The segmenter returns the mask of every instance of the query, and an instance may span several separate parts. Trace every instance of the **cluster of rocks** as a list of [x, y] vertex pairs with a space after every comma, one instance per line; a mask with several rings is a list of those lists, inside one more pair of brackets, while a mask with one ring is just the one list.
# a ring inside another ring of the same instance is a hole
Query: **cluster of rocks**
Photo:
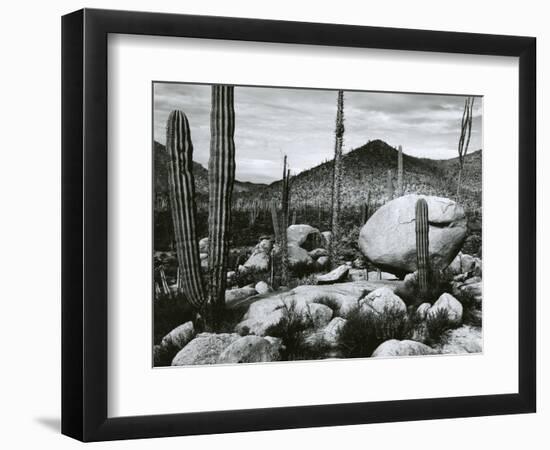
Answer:
[[[443, 311], [455, 328], [448, 332], [443, 343], [430, 347], [420, 331], [408, 340], [387, 340], [373, 352], [372, 357], [384, 357], [481, 352], [481, 329], [463, 324], [464, 308], [457, 298], [473, 298], [479, 309], [482, 299], [482, 259], [459, 252], [467, 233], [467, 221], [463, 208], [453, 201], [446, 198], [408, 195], [391, 201], [377, 210], [361, 229], [358, 244], [364, 256], [340, 266], [330, 272], [316, 275], [316, 284], [299, 286], [293, 289], [274, 292], [265, 281], [226, 291], [226, 308], [243, 308], [244, 314], [231, 333], [203, 333], [196, 335], [191, 321], [181, 325], [166, 335], [157, 350], [168, 347], [178, 350], [171, 364], [178, 365], [278, 361], [284, 348], [282, 340], [268, 334], [290, 311], [308, 319], [309, 328], [305, 334], [306, 343], [313, 345], [321, 342], [330, 349], [326, 357], [338, 357], [338, 336], [346, 322], [346, 314], [355, 307], [368, 314], [381, 314], [388, 309], [408, 313], [407, 303], [400, 296], [412, 285], [416, 285], [416, 266], [415, 203], [421, 197], [428, 201], [429, 221], [429, 252], [432, 271], [443, 271], [452, 279], [450, 292], [443, 293], [433, 304], [423, 303], [416, 308], [416, 318], [425, 323]], [[322, 232], [309, 225], [290, 225], [287, 232], [289, 266], [293, 268], [299, 265], [314, 267], [321, 272], [329, 267], [328, 251], [331, 238], [330, 232]], [[268, 272], [272, 257], [280, 251], [271, 238], [262, 237], [244, 264], [238, 267], [238, 271]], [[201, 264], [207, 265], [208, 239], [199, 241]], [[366, 259], [381, 270], [367, 271]], [[228, 282], [236, 276], [235, 272], [228, 272]]]
[[[282, 340], [269, 335], [270, 330], [280, 322], [291, 309], [295, 314], [308, 319], [309, 328], [305, 335], [305, 341], [309, 346], [322, 342], [328, 349], [326, 358], [342, 356], [338, 353], [338, 341], [340, 330], [346, 325], [346, 314], [353, 308], [358, 308], [368, 314], [381, 314], [388, 310], [407, 312], [407, 305], [395, 292], [395, 284], [379, 285], [383, 282], [359, 281], [327, 285], [301, 286], [286, 292], [274, 292], [251, 303], [246, 312], [232, 333], [201, 333], [195, 336], [193, 325], [190, 321], [173, 330], [164, 337], [160, 346], [170, 346], [178, 351], [171, 364], [176, 366], [202, 364], [268, 362], [281, 360]], [[413, 340], [390, 340], [383, 343], [373, 352], [372, 357], [409, 356], [454, 353], [472, 353], [481, 351], [481, 330], [467, 325], [460, 327], [463, 317], [463, 305], [449, 293], [443, 293], [434, 304], [424, 303], [418, 306], [416, 313], [421, 320], [426, 321], [445, 309], [448, 319], [458, 327], [449, 332], [444, 342], [432, 348], [422, 342], [422, 336], [415, 336]]]
[[[328, 265], [328, 245], [330, 241], [330, 232], [325, 232], [321, 233], [318, 229], [306, 224], [290, 225], [287, 230], [287, 245], [289, 266], [292, 268], [299, 265], [308, 266], [315, 266], [320, 269], [325, 269]], [[280, 253], [280, 249], [278, 245], [274, 245], [270, 238], [261, 238], [259, 243], [254, 247], [251, 254], [247, 260], [238, 270], [252, 270], [260, 272], [268, 270], [272, 255]]]

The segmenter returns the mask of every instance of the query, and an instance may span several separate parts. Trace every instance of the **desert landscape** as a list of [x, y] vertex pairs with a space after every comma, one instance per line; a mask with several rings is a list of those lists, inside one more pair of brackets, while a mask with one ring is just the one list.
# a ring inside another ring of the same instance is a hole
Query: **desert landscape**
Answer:
[[347, 92], [333, 90], [332, 159], [322, 158], [306, 170], [292, 171], [293, 153], [281, 151], [278, 179], [267, 183], [238, 179], [239, 147], [235, 141], [235, 127], [239, 126], [239, 109], [234, 106], [240, 87], [211, 85], [208, 163], [204, 165], [194, 159], [192, 134], [184, 104], [171, 109], [164, 123], [166, 142], [153, 141], [154, 174], [153, 337], [154, 367], [371, 357], [388, 357], [477, 353], [482, 352], [482, 148], [469, 149], [475, 103], [482, 100], [472, 97], [459, 97], [461, 107], [456, 116], [455, 157], [443, 159], [427, 158], [407, 153], [407, 141], [393, 146], [379, 138], [368, 139], [361, 145], [343, 150], [343, 141], [349, 137], [345, 117]]

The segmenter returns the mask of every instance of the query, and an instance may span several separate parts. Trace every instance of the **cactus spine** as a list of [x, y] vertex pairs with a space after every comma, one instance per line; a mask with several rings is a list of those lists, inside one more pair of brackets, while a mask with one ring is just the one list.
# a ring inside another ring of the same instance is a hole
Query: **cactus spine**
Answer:
[[235, 175], [235, 152], [234, 135], [235, 123], [234, 100], [234, 86], [213, 85], [212, 89], [210, 154], [208, 166], [209, 194], [209, 210], [208, 285], [209, 289], [208, 298], [210, 319], [215, 328], [225, 305], [225, 294], [227, 265], [229, 246], [229, 232], [231, 216], [231, 200]]
[[166, 148], [168, 155], [169, 192], [178, 263], [180, 268], [181, 288], [189, 303], [199, 310], [204, 306], [205, 296], [202, 280], [198, 244], [195, 226], [196, 208], [192, 165], [193, 149], [189, 125], [187, 118], [183, 112], [176, 110], [170, 113], [167, 124]]
[[339, 218], [341, 207], [342, 168], [342, 153], [344, 130], [344, 98], [343, 91], [339, 89], [337, 99], [337, 109], [335, 133], [335, 147], [333, 167], [332, 202], [332, 220], [331, 222], [332, 236], [330, 247], [330, 262], [332, 269], [338, 265], [338, 248], [340, 230], [339, 225]]
[[415, 220], [416, 242], [417, 269], [418, 273], [418, 284], [421, 297], [425, 298], [428, 292], [431, 272], [429, 254], [429, 234], [428, 211], [428, 206], [426, 200], [422, 198], [416, 202]]
[[399, 145], [398, 150], [398, 180], [397, 182], [398, 196], [402, 196], [404, 192], [403, 189], [403, 158], [402, 147], [403, 146]]

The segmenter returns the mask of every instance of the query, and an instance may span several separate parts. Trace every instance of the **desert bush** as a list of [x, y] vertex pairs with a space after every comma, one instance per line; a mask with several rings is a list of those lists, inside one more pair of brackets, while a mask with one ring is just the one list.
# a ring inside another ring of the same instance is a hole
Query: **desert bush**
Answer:
[[457, 325], [451, 321], [447, 310], [441, 308], [436, 310], [436, 312], [428, 315], [426, 319], [425, 336], [424, 342], [428, 345], [434, 345], [444, 341], [446, 332], [451, 329], [456, 328]]
[[469, 291], [461, 291], [457, 296], [457, 300], [459, 300], [463, 307], [463, 317], [462, 319], [463, 323], [474, 326], [481, 327], [482, 325], [482, 320], [481, 315], [479, 312], [478, 304], [475, 298], [475, 295]]
[[281, 338], [285, 349], [281, 353], [284, 360], [290, 360], [303, 359], [304, 354], [307, 350], [305, 340], [305, 331], [313, 326], [311, 317], [306, 313], [303, 313], [297, 310], [296, 302], [293, 300], [288, 303], [285, 302], [278, 308], [283, 310], [283, 315], [281, 319], [277, 324], [273, 325], [266, 330], [266, 335]]
[[413, 322], [405, 311], [394, 308], [386, 308], [380, 313], [373, 311], [369, 311], [357, 306], [352, 309], [345, 314], [346, 322], [339, 333], [338, 340], [338, 344], [340, 349], [345, 357], [369, 357], [380, 344], [390, 339], [406, 339], [411, 337], [413, 332]]
[[316, 269], [314, 264], [312, 264], [304, 262], [300, 262], [298, 263], [293, 265], [290, 270], [293, 277], [298, 278], [303, 278], [308, 276], [316, 272]]
[[293, 278], [287, 283], [289, 288], [292, 289], [298, 286], [307, 285], [316, 285], [317, 283], [317, 279], [315, 274], [310, 274], [297, 278]]
[[445, 271], [440, 271], [431, 273], [429, 287], [425, 292], [421, 293], [418, 283], [415, 278], [406, 283], [405, 286], [399, 288], [395, 293], [409, 305], [417, 306], [424, 302], [433, 303], [444, 293], [452, 291], [451, 287], [452, 275]]
[[162, 367], [171, 366], [171, 363], [178, 351], [178, 348], [172, 344], [168, 344], [170, 345], [159, 346], [155, 352], [154, 350], [154, 361], [153, 363], [154, 367]]
[[154, 309], [154, 343], [159, 344], [163, 337], [172, 330], [178, 326], [188, 321], [194, 321], [196, 314], [182, 294], [171, 297], [162, 295], [155, 301], [153, 311]]

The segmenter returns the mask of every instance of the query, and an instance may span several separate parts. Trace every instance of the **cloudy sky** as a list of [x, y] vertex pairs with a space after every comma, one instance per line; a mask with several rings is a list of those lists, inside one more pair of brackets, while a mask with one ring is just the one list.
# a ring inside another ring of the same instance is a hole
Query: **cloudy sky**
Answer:
[[[253, 87], [235, 87], [236, 128], [235, 133], [237, 173], [237, 180], [268, 183], [281, 178], [282, 157], [286, 152], [293, 174], [308, 169], [332, 157], [334, 149], [334, 135], [337, 91], [328, 90], [314, 90]], [[344, 91], [344, 116], [345, 120], [344, 153], [365, 144], [368, 140], [381, 139], [393, 146], [402, 145], [404, 153], [415, 156], [437, 159], [456, 158], [460, 126], [465, 97], [457, 96]], [[189, 119], [194, 149], [194, 160], [207, 167], [210, 133], [210, 85], [154, 83], [154, 139], [163, 144], [166, 140], [166, 121], [171, 109], [181, 109]], [[470, 152], [482, 148], [481, 124], [482, 98], [475, 98]]]

